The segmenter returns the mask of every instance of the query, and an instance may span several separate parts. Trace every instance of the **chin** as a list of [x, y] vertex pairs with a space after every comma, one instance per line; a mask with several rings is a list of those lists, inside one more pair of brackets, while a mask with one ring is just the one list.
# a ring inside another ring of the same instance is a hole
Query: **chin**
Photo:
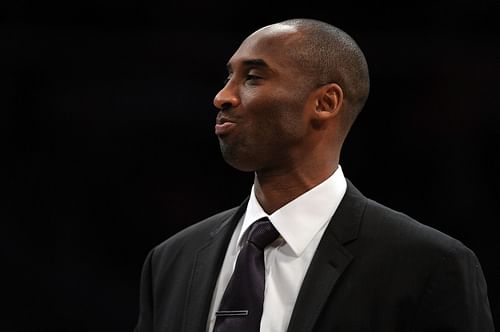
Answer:
[[245, 172], [254, 172], [257, 168], [256, 159], [253, 155], [246, 153], [240, 149], [237, 149], [233, 147], [230, 147], [224, 144], [220, 144], [220, 148], [223, 158], [227, 164], [236, 169]]
[[253, 165], [240, 159], [228, 158], [224, 156], [223, 158], [227, 164], [236, 169], [243, 172], [254, 172], [257, 168]]

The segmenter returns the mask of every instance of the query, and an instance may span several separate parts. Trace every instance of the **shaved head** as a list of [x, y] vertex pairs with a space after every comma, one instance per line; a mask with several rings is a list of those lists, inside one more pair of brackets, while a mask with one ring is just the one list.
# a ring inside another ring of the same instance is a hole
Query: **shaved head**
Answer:
[[344, 109], [342, 113], [344, 128], [348, 131], [359, 113], [364, 106], [368, 97], [370, 85], [368, 67], [364, 54], [354, 39], [341, 29], [324, 22], [316, 20], [297, 18], [283, 21], [266, 27], [280, 32], [292, 29], [298, 32], [298, 36], [289, 46], [289, 53], [306, 78], [308, 84], [315, 86], [320, 86], [327, 83], [338, 83], [344, 91]]

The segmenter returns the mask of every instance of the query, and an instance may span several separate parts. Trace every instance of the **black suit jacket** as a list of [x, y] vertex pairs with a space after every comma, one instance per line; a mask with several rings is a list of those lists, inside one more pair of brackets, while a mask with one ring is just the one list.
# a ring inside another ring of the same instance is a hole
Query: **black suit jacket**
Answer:
[[[494, 332], [494, 327], [488, 300], [486, 283], [478, 260], [474, 253], [460, 242], [405, 215], [366, 198], [348, 181], [347, 191], [323, 236], [301, 287], [288, 328], [288, 332], [331, 331], [335, 332], [450, 331], [477, 332]], [[222, 212], [189, 227], [163, 242], [151, 250], [144, 263], [141, 280], [140, 311], [135, 332], [205, 332], [213, 292], [233, 230], [245, 210], [248, 198], [238, 207]]]

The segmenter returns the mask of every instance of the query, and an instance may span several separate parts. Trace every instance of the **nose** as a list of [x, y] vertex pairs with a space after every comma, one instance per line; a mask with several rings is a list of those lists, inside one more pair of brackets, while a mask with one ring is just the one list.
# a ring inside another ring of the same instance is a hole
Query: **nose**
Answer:
[[216, 108], [220, 110], [235, 107], [239, 104], [240, 101], [235, 87], [229, 81], [216, 95], [214, 98], [213, 103]]

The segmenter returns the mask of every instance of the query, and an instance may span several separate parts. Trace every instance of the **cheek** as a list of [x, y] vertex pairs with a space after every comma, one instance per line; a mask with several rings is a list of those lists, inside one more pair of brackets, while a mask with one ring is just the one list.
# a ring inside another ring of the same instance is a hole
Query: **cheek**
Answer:
[[276, 126], [276, 130], [283, 134], [290, 136], [299, 136], [303, 135], [307, 125], [304, 113], [304, 103], [299, 97], [288, 94], [281, 98], [276, 98], [268, 105], [272, 123]]
[[304, 98], [288, 90], [276, 90], [271, 93], [262, 94], [250, 93], [242, 97], [242, 101], [247, 114], [247, 118], [257, 137], [264, 135], [270, 135], [278, 140], [280, 135], [288, 137], [293, 136], [300, 136], [304, 134], [307, 124], [304, 114], [304, 108], [305, 102]]

